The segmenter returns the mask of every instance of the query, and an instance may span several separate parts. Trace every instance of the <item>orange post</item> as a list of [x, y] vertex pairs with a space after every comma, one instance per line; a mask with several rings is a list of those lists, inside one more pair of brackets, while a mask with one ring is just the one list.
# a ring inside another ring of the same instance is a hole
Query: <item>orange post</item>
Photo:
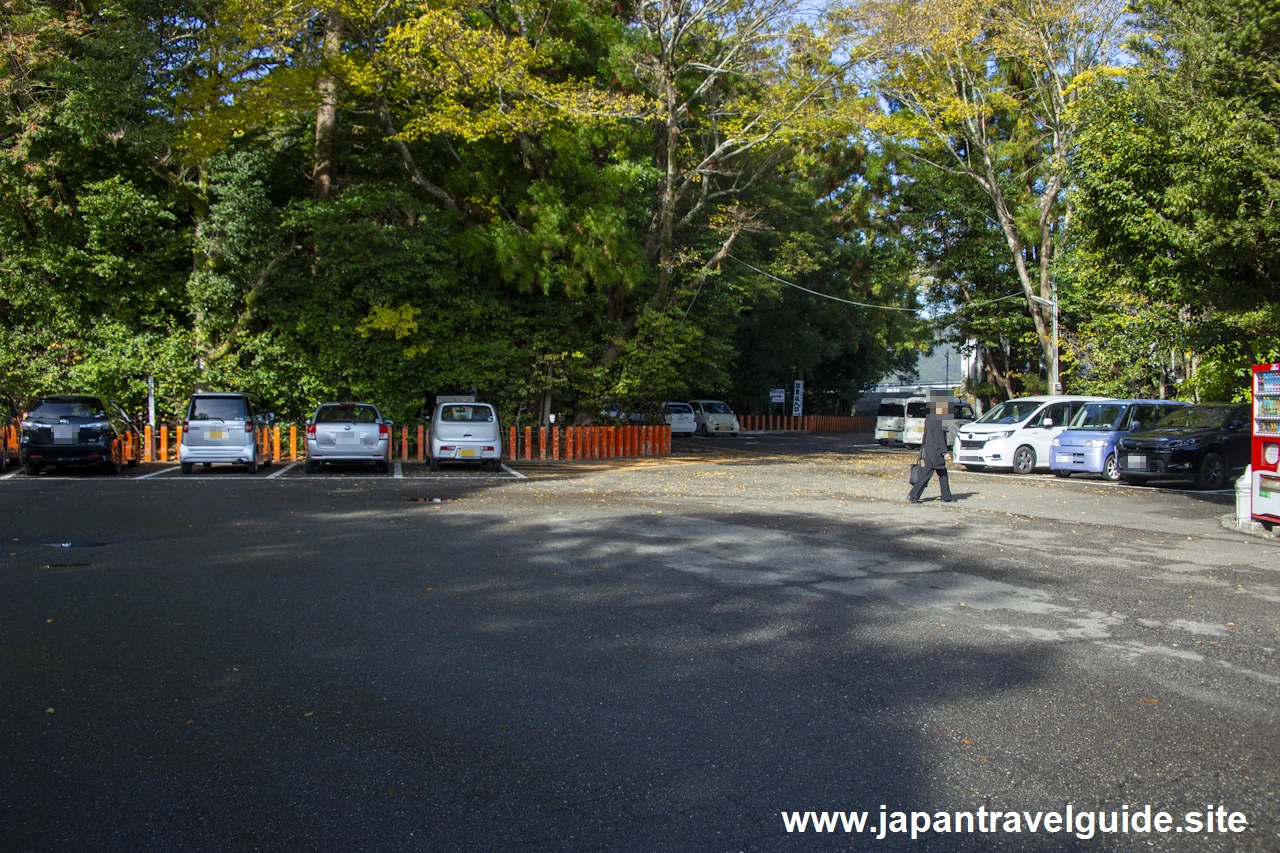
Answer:
[[181, 453], [182, 445], [183, 429], [181, 425], [177, 425], [175, 428], [175, 454], [177, 461], [181, 462]]
[[420, 423], [417, 427], [417, 442], [416, 457], [418, 461], [425, 461], [425, 426]]
[[408, 458], [408, 432], [407, 425], [402, 425], [401, 432], [401, 438], [400, 459], [404, 460]]
[[530, 425], [524, 428], [524, 436], [523, 459], [528, 460], [532, 460], [532, 434]]
[[167, 444], [168, 432], [167, 425], [161, 425], [159, 428], [159, 462], [167, 462]]
[[592, 427], [592, 458], [597, 459], [601, 458], [601, 427], [597, 426]]
[[574, 460], [574, 427], [570, 426], [565, 428], [565, 454], [564, 458], [569, 461]]
[[559, 426], [553, 426], [551, 430], [551, 447], [553, 460], [559, 460], [560, 456], [559, 451], [559, 438], [560, 430]]
[[517, 430], [514, 425], [509, 428], [509, 439], [506, 451], [507, 458], [513, 459], [517, 458]]
[[617, 427], [609, 426], [606, 430], [604, 445], [604, 452], [605, 458], [615, 458], [615, 440], [617, 431]]
[[289, 430], [289, 444], [290, 450], [289, 457], [290, 461], [297, 461], [298, 457], [297, 450], [297, 425], [290, 425]]
[[539, 428], [538, 442], [539, 450], [539, 460], [546, 461], [546, 450], [547, 430], [545, 425], [540, 425]]
[[272, 428], [273, 454], [273, 460], [278, 461], [282, 461], [281, 448], [281, 433], [279, 425]]
[[148, 424], [144, 426], [144, 434], [145, 446], [143, 454], [143, 461], [148, 462], [153, 461], [153, 437], [152, 426]]

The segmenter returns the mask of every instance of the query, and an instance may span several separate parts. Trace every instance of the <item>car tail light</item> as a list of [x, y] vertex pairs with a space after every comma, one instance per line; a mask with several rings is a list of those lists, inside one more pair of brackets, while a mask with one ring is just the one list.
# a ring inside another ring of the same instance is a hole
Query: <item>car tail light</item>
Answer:
[[189, 422], [185, 419], [182, 424], [182, 427], [185, 432], [187, 430], [189, 426]]
[[492, 451], [495, 449], [494, 446], [486, 446], [482, 448], [485, 451]]
[[381, 438], [389, 436], [390, 433], [389, 428], [386, 424], [379, 424], [379, 437]]
[[254, 428], [253, 421], [245, 421], [245, 433], [252, 433]]
[[316, 425], [313, 423], [307, 425], [306, 430], [306, 435], [313, 438], [316, 434]]
[[442, 446], [438, 449], [443, 452], [446, 451], [452, 451], [456, 450], [456, 446]]

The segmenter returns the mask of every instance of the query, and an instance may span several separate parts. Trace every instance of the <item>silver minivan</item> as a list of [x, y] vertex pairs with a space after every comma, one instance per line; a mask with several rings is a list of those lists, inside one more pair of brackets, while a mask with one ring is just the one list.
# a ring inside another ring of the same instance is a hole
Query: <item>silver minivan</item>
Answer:
[[214, 463], [245, 464], [249, 473], [256, 473], [259, 467], [272, 463], [272, 443], [263, 439], [267, 427], [260, 423], [253, 400], [249, 395], [230, 393], [197, 393], [192, 396], [184, 419], [182, 440], [179, 450], [179, 459], [182, 473], [191, 474], [196, 463], [208, 468]]

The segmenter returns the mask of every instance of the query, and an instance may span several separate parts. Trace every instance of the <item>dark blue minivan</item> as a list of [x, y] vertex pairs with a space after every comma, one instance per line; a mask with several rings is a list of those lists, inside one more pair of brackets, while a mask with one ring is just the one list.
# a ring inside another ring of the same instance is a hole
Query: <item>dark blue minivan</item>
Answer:
[[1120, 477], [1116, 448], [1119, 440], [1131, 431], [1152, 426], [1171, 410], [1189, 405], [1183, 402], [1166, 400], [1116, 399], [1086, 403], [1078, 412], [1065, 431], [1053, 440], [1050, 456], [1050, 468], [1058, 477], [1068, 477], [1073, 473], [1101, 474], [1107, 480], [1118, 481]]

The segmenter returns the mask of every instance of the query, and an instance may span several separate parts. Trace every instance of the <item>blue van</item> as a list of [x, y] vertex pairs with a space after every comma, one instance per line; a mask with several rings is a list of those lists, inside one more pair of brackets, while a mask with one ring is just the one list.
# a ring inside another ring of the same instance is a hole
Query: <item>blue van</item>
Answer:
[[1189, 405], [1181, 401], [1116, 399], [1090, 402], [1081, 407], [1067, 429], [1053, 439], [1050, 457], [1050, 469], [1059, 477], [1068, 477], [1073, 473], [1101, 474], [1106, 480], [1115, 481], [1121, 480], [1116, 449], [1120, 439], [1133, 430], [1150, 427], [1172, 410]]

